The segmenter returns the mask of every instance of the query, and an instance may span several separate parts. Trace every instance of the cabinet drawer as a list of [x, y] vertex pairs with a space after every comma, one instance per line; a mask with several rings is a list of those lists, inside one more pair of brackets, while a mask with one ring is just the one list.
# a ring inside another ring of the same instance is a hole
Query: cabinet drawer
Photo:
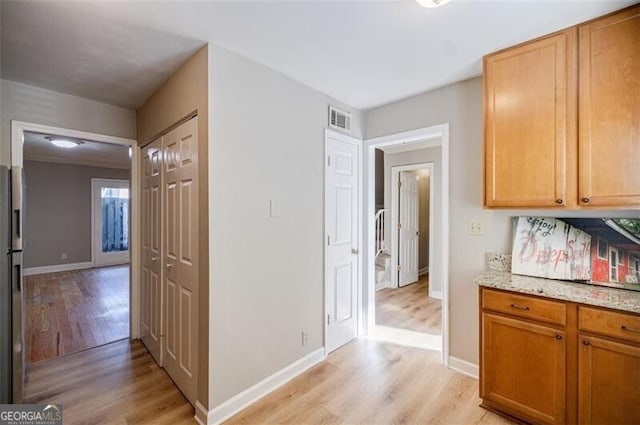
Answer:
[[566, 325], [566, 305], [563, 303], [530, 296], [515, 294], [484, 289], [482, 292], [482, 307], [485, 309], [539, 321], [559, 325]]
[[584, 306], [579, 306], [579, 328], [580, 330], [640, 343], [640, 316], [603, 310]]

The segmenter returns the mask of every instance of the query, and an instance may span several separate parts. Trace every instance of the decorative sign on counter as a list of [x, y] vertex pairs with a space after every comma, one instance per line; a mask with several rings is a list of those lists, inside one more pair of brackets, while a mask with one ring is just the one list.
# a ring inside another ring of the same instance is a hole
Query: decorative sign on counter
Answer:
[[561, 218], [539, 217], [515, 217], [514, 222], [514, 234], [512, 254], [512, 273], [545, 278], [586, 282], [594, 284], [640, 290], [640, 219], [612, 218]]

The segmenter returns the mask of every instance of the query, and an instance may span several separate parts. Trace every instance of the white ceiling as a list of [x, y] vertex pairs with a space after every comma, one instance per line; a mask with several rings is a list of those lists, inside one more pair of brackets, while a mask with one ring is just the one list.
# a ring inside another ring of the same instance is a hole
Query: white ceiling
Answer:
[[194, 40], [212, 42], [277, 70], [300, 82], [357, 108], [370, 108], [481, 74], [481, 59], [484, 54], [557, 30], [632, 4], [636, 0], [454, 0], [439, 9], [424, 9], [411, 0], [383, 1], [294, 1], [283, 2], [213, 1], [61, 2], [2, 2], [2, 65], [3, 77], [95, 98], [130, 107], [139, 105], [177, 64], [203, 43]]
[[[53, 145], [47, 137], [55, 136], [30, 132], [24, 132], [24, 159], [26, 160], [94, 166], [108, 168], [129, 169], [130, 165], [129, 151], [128, 147], [85, 140], [78, 146], [74, 148], [61, 148]], [[63, 139], [69, 139], [66, 137], [59, 137]]]

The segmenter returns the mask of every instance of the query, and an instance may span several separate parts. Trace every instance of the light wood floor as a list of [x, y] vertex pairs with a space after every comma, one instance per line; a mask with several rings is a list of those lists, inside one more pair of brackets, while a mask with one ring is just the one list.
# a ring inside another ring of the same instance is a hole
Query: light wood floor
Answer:
[[441, 335], [441, 301], [437, 299], [428, 297], [428, 274], [420, 276], [418, 282], [399, 288], [386, 288], [376, 292], [376, 324], [396, 328], [435, 335]]
[[[342, 424], [385, 425], [389, 424], [506, 425], [512, 423], [479, 407], [478, 388], [476, 380], [441, 366], [439, 352], [369, 339], [358, 339], [335, 351], [324, 361], [228, 420], [226, 424], [266, 425], [287, 424], [295, 425]], [[34, 403], [63, 403], [65, 424], [186, 424], [193, 423], [193, 409], [164, 372], [155, 363], [140, 342], [121, 341], [104, 346], [29, 366], [26, 385], [27, 401]], [[379, 308], [385, 325], [408, 324], [413, 328], [421, 318], [439, 309], [425, 297], [418, 296], [423, 304], [418, 306], [407, 304], [410, 292], [421, 293], [417, 284], [389, 294]], [[424, 329], [433, 331], [440, 328], [436, 320]], [[386, 313], [395, 309], [399, 314], [395, 317]]]
[[45, 403], [62, 404], [64, 425], [85, 424], [150, 424], [167, 425], [194, 424], [194, 410], [164, 371], [158, 367], [141, 342], [125, 340], [28, 366], [25, 387], [26, 403]]
[[27, 363], [33, 363], [80, 351], [129, 337], [129, 265], [53, 273], [29, 276], [25, 278], [26, 294], [26, 355]]
[[[506, 425], [512, 422], [479, 407], [478, 385], [476, 380], [446, 368], [440, 364], [440, 351], [428, 350], [373, 339], [358, 339], [330, 354], [326, 360], [230, 419], [225, 424], [271, 425], [276, 424], [360, 424], [373, 425], [400, 424], [415, 425], [430, 424], [453, 425]], [[428, 276], [424, 276], [416, 283], [402, 288], [381, 290], [376, 293], [376, 323], [387, 327], [434, 335], [441, 335], [441, 302], [427, 297]]]

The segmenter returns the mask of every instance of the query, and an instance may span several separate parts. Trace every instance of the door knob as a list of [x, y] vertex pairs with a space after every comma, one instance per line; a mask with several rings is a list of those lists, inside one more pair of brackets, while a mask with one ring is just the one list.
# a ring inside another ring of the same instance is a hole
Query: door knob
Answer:
[[172, 263], [167, 263], [166, 266], [169, 270], [170, 269], [175, 265]]
[[355, 248], [351, 248], [353, 249], [351, 251], [352, 255], [357, 255], [359, 254], [359, 250]]
[[158, 258], [159, 257], [151, 257], [152, 262], [157, 262]]

